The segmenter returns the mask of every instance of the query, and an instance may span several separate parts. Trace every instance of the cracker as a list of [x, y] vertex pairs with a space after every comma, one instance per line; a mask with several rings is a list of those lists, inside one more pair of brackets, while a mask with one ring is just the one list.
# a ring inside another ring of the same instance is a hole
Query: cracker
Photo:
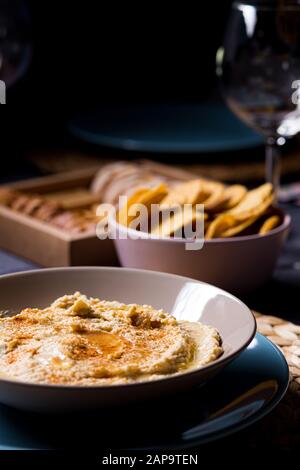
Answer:
[[185, 182], [175, 186], [161, 202], [161, 208], [168, 208], [179, 205], [190, 204], [195, 204], [200, 203], [205, 199], [205, 194], [203, 188], [203, 183], [201, 179], [197, 179], [191, 181]]
[[277, 215], [273, 215], [265, 220], [260, 229], [259, 232], [260, 235], [263, 235], [269, 232], [275, 228], [280, 224], [281, 220], [281, 218]]
[[128, 212], [130, 208], [135, 204], [140, 204], [145, 206], [149, 212], [151, 209], [151, 204], [159, 204], [162, 199], [164, 198], [168, 191], [166, 184], [161, 184], [153, 188], [142, 188], [136, 191], [128, 200], [124, 207], [120, 208], [118, 215], [118, 220], [120, 224], [127, 226], [135, 219], [136, 215], [129, 216]]
[[224, 191], [223, 195], [224, 199], [215, 209], [219, 212], [227, 211], [237, 206], [246, 195], [247, 193], [247, 189], [246, 187], [242, 185], [236, 184], [237, 185], [232, 185], [224, 189]]
[[273, 189], [272, 185], [269, 183], [267, 183], [253, 190], [247, 192], [247, 193], [240, 203], [232, 209], [226, 212], [226, 213], [231, 215], [235, 217], [237, 221], [242, 221], [251, 217], [258, 216], [264, 213], [274, 200]]
[[220, 235], [221, 238], [227, 238], [232, 237], [236, 235], [244, 230], [253, 224], [257, 219], [257, 217], [252, 217], [238, 224], [233, 227], [226, 230], [222, 233]]
[[217, 207], [224, 202], [226, 198], [224, 193], [225, 189], [225, 186], [221, 183], [216, 182], [212, 181], [203, 181], [202, 184], [203, 190], [206, 195], [206, 197], [203, 201], [204, 207], [205, 205], [205, 210], [210, 211], [212, 211]]
[[194, 208], [190, 207], [188, 210], [186, 207], [184, 211], [180, 211], [174, 214], [169, 217], [164, 219], [163, 222], [156, 227], [152, 231], [151, 229], [151, 234], [155, 236], [165, 237], [169, 237], [177, 233], [182, 233], [184, 228], [192, 226], [196, 221], [200, 221], [208, 217], [204, 214], [197, 212]]
[[205, 235], [205, 238], [209, 240], [210, 239], [217, 238], [221, 236], [221, 234], [230, 228], [234, 227], [236, 224], [236, 219], [232, 216], [228, 214], [222, 214], [218, 216], [209, 224], [209, 225]]

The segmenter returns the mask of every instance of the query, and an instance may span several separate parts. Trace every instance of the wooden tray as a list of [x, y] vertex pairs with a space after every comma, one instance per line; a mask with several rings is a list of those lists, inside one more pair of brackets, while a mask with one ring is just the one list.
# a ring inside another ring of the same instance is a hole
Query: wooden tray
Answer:
[[[0, 206], [0, 247], [13, 253], [29, 259], [38, 264], [49, 267], [58, 266], [87, 265], [117, 265], [117, 260], [112, 241], [108, 240], [99, 240], [95, 234], [73, 234], [44, 222], [37, 220], [30, 216], [24, 215], [4, 206]], [[89, 185], [95, 173], [95, 168], [64, 173], [23, 181], [7, 185], [4, 187], [16, 190], [41, 194]]]

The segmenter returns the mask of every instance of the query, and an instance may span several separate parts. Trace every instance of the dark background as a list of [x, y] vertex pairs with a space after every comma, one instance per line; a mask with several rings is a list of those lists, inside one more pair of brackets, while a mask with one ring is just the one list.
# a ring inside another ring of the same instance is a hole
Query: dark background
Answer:
[[231, 0], [219, 0], [215, 2], [196, 2], [175, 6], [175, 2], [168, 5], [141, 2], [137, 5], [126, 2], [113, 2], [89, 1], [79, 2], [40, 0], [27, 0], [32, 23], [27, 32], [33, 43], [33, 56], [29, 69], [21, 81], [9, 90], [2, 133], [8, 141], [10, 149], [22, 141], [22, 149], [34, 142], [42, 142], [64, 131], [65, 122], [69, 115], [82, 109], [98, 106], [104, 103], [129, 103], [186, 101], [193, 102], [202, 101], [214, 94], [216, 89], [215, 68], [215, 53], [222, 42], [222, 38]]
[[76, 107], [76, 103], [85, 103], [94, 100], [134, 101], [138, 100], [195, 99], [206, 97], [213, 87], [215, 71], [215, 52], [221, 44], [228, 8], [232, 1], [222, 0], [215, 2], [195, 2], [175, 8], [174, 3], [166, 9], [143, 2], [138, 6], [130, 6], [128, 2], [107, 2], [93, 1], [77, 2], [43, 0], [29, 2], [33, 21], [34, 58], [29, 78], [35, 96], [49, 102], [50, 97], [55, 99], [57, 105]]

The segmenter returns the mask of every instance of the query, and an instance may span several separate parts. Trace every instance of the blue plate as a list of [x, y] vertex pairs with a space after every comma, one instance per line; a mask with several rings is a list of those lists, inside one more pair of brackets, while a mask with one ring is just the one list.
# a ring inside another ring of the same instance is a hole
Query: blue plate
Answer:
[[136, 151], [151, 152], [207, 153], [214, 152], [240, 150], [255, 147], [263, 143], [261, 137], [242, 123], [222, 104], [205, 104], [201, 105], [162, 105], [102, 108], [97, 111], [75, 117], [69, 124], [69, 129], [74, 136], [90, 143], [104, 146]]
[[231, 364], [205, 386], [189, 393], [155, 403], [104, 411], [87, 415], [45, 415], [31, 414], [0, 406], [0, 450], [26, 450], [41, 449], [45, 450], [77, 448], [113, 448], [149, 450], [185, 448], [209, 442], [228, 435], [248, 426], [261, 418], [273, 409], [286, 392], [289, 380], [288, 366], [284, 357], [277, 347], [258, 333], [246, 350]]

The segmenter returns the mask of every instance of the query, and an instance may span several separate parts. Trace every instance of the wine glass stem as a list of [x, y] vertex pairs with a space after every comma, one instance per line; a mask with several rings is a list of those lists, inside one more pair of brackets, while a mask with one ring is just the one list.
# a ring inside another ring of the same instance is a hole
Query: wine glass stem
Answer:
[[275, 196], [277, 196], [279, 191], [280, 183], [280, 177], [281, 163], [280, 152], [279, 147], [275, 139], [268, 139], [266, 143], [266, 181], [272, 183], [274, 190]]

